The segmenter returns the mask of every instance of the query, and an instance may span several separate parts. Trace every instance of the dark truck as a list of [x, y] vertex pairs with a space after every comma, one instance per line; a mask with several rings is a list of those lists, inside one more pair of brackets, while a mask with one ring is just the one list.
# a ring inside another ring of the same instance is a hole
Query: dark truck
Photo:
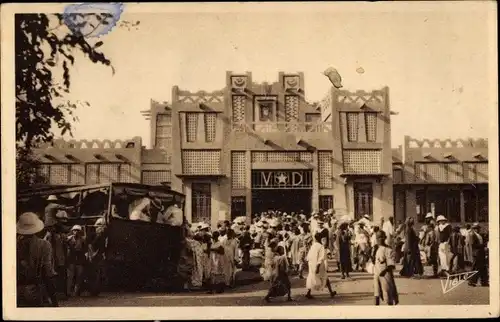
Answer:
[[[104, 238], [100, 251], [104, 254], [98, 264], [90, 260], [86, 272], [89, 291], [96, 296], [101, 290], [138, 290], [151, 287], [156, 289], [169, 290], [182, 289], [183, 280], [177, 277], [179, 262], [185, 239], [185, 216], [182, 225], [175, 225], [129, 219], [131, 210], [138, 201], [149, 198], [161, 201], [163, 208], [167, 209], [175, 204], [184, 210], [185, 196], [164, 186], [154, 186], [130, 183], [114, 183], [106, 184], [74, 187], [33, 189], [22, 191], [18, 194], [18, 215], [27, 211], [32, 211], [44, 217], [44, 210], [48, 203], [55, 203], [68, 207], [64, 210], [68, 214], [67, 230], [76, 224], [82, 225], [89, 245], [96, 238], [96, 220], [104, 221], [104, 226], [100, 228]], [[48, 196], [56, 196], [58, 200], [48, 201]]]

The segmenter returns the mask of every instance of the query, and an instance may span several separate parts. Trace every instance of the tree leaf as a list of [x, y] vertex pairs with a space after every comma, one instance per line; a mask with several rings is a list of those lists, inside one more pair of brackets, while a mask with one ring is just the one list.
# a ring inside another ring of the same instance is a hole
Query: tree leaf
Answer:
[[94, 48], [97, 48], [103, 45], [103, 41], [101, 41], [97, 42], [94, 46]]
[[[59, 100], [70, 92], [71, 82], [71, 67], [75, 61], [74, 51], [82, 53], [85, 58], [93, 62], [109, 66], [114, 70], [110, 60], [102, 53], [95, 50], [102, 45], [102, 41], [97, 43], [92, 47], [81, 34], [81, 29], [87, 25], [88, 14], [77, 13], [66, 16], [59, 14], [52, 15], [56, 20], [68, 24], [70, 28], [58, 29], [57, 34], [49, 24], [51, 20], [47, 14], [20, 14], [14, 16], [15, 59], [16, 131], [16, 144], [24, 147], [28, 150], [42, 142], [50, 142], [54, 136], [52, 132], [55, 127], [65, 134], [71, 134], [71, 124], [79, 121], [74, 112], [83, 106], [90, 106], [89, 102], [67, 102], [59, 105]], [[62, 73], [51, 72], [58, 66], [62, 67]], [[57, 63], [57, 54], [64, 58]], [[101, 15], [101, 17], [112, 17], [110, 13]], [[24, 174], [16, 172], [16, 176]]]

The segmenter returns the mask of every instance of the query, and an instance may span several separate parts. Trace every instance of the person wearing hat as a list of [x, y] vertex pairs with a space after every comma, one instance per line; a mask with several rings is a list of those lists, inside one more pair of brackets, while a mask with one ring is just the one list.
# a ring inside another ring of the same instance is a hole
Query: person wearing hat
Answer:
[[131, 212], [129, 216], [130, 220], [134, 220], [150, 222], [156, 222], [160, 213], [161, 213], [165, 210], [160, 199], [154, 198], [150, 198], [146, 197], [141, 199]]
[[54, 218], [46, 220], [47, 225], [45, 225], [46, 235], [45, 233], [44, 239], [50, 243], [52, 250], [52, 261], [54, 269], [57, 274], [56, 278], [55, 278], [57, 290], [61, 299], [67, 299], [71, 295], [67, 293], [67, 253], [68, 249], [66, 231], [64, 224], [67, 223], [68, 217], [66, 211], [62, 210], [59, 210]]
[[50, 226], [56, 224], [59, 212], [64, 211], [64, 212], [68, 211], [72, 211], [81, 206], [81, 202], [80, 202], [73, 206], [66, 206], [59, 203], [59, 199], [54, 195], [50, 195], [47, 199], [47, 204], [44, 211], [44, 221], [45, 227]]
[[97, 219], [93, 226], [95, 228], [95, 232], [90, 239], [91, 240], [88, 244], [88, 254], [89, 268], [88, 273], [90, 288], [91, 295], [96, 295], [100, 292], [101, 286], [102, 276], [104, 275], [105, 261], [104, 263], [105, 258], [106, 236], [105, 232], [106, 230], [106, 222], [104, 217], [102, 217]]
[[68, 249], [68, 294], [79, 296], [83, 282], [83, 276], [84, 270], [87, 260], [86, 254], [88, 250], [86, 239], [82, 227], [79, 225], [75, 225], [71, 228], [71, 232], [67, 239]]
[[16, 247], [17, 273], [17, 307], [39, 307], [50, 306], [57, 307], [58, 303], [54, 278], [56, 274], [53, 267], [52, 260], [52, 250], [49, 242], [42, 239], [37, 236], [44, 228], [44, 224], [35, 213], [30, 212], [21, 214], [16, 225], [17, 238]]
[[480, 233], [481, 229], [479, 223], [473, 223], [472, 228], [470, 239], [471, 248], [472, 248], [473, 265], [472, 269], [478, 272], [469, 279], [469, 286], [476, 286], [480, 278], [482, 286], [489, 286], [488, 269], [488, 264], [486, 258], [486, 245], [485, 236]]
[[441, 215], [438, 215], [436, 220], [438, 224], [437, 230], [437, 234], [439, 242], [438, 254], [439, 256], [439, 261], [441, 269], [441, 273], [448, 274], [450, 269], [449, 265], [451, 257], [450, 240], [452, 232], [452, 228], [445, 217]]
[[384, 231], [378, 231], [376, 235], [377, 243], [374, 248], [373, 253], [373, 265], [374, 291], [375, 305], [380, 305], [380, 301], [381, 299], [389, 305], [396, 305], [400, 302], [393, 272], [396, 265], [394, 252], [391, 247], [388, 246], [384, 243], [387, 237]]

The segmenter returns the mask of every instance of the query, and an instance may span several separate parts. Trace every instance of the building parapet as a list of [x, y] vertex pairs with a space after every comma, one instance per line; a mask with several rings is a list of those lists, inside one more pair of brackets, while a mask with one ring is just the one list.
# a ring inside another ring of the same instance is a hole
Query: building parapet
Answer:
[[46, 149], [50, 148], [65, 149], [111, 149], [134, 148], [140, 148], [142, 140], [140, 137], [135, 137], [130, 140], [96, 140], [85, 140], [87, 139], [79, 140], [71, 140], [55, 139], [53, 142], [49, 143], [40, 144], [36, 149]]
[[195, 92], [191, 92], [186, 90], [180, 90], [176, 85], [174, 88], [174, 93], [175, 93], [173, 101], [175, 103], [186, 103], [190, 104], [209, 103], [223, 103], [225, 96], [225, 89], [209, 92], [203, 90]]
[[427, 139], [418, 140], [409, 136], [405, 136], [405, 148], [410, 149], [433, 148], [488, 148], [488, 140], [481, 138], [475, 139], [471, 138], [465, 139]]
[[353, 92], [346, 90], [336, 90], [335, 92], [337, 93], [336, 98], [337, 102], [343, 104], [355, 104], [359, 106], [366, 104], [374, 103], [381, 104], [385, 104], [386, 100], [386, 96], [387, 94], [385, 90], [374, 90], [370, 92], [363, 90], [358, 90]]

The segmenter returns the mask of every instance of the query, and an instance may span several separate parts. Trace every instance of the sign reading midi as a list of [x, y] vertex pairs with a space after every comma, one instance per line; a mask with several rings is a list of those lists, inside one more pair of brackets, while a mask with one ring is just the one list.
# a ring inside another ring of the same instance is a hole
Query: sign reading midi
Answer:
[[312, 170], [252, 170], [252, 188], [255, 189], [312, 189]]

